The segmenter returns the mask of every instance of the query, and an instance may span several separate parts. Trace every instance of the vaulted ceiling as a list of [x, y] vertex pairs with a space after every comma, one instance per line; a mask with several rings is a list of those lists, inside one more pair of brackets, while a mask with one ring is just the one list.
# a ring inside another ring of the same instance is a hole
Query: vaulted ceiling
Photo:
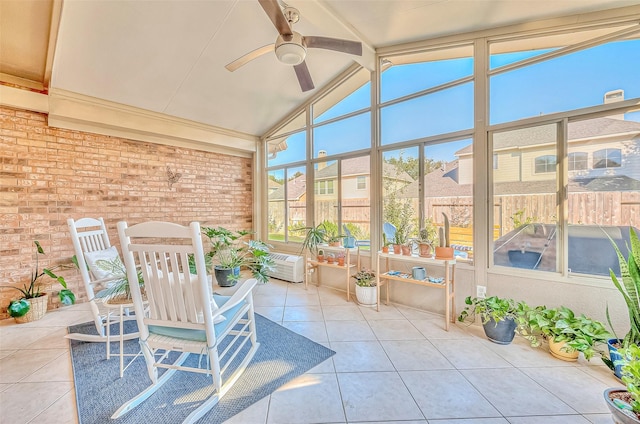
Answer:
[[357, 57], [322, 49], [309, 49], [306, 61], [317, 89], [302, 93], [292, 67], [279, 62], [273, 53], [266, 54], [231, 73], [225, 65], [252, 50], [274, 42], [278, 33], [257, 0], [135, 0], [120, 1], [99, 0], [0, 0], [0, 82], [43, 92], [58, 89], [252, 135], [261, 135], [356, 61], [373, 70], [375, 49], [402, 43], [549, 18], [639, 4], [637, 0], [500, 0], [475, 1], [453, 0], [288, 0], [287, 4], [298, 9], [302, 18], [293, 28], [301, 34], [350, 39], [363, 42], [363, 57]]

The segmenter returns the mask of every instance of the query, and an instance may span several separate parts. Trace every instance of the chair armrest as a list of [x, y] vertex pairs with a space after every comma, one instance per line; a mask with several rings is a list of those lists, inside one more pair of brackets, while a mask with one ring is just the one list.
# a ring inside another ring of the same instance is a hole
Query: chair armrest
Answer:
[[253, 289], [257, 283], [256, 279], [252, 278], [245, 281], [223, 306], [216, 310], [212, 314], [213, 318], [224, 313], [240, 303], [246, 299], [248, 295], [250, 295]]

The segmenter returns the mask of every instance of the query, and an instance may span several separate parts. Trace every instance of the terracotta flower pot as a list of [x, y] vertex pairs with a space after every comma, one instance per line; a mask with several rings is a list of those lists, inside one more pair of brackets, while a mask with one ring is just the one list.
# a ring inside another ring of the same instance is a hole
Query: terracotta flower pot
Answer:
[[396, 254], [401, 254], [402, 252], [402, 247], [403, 246], [394, 244], [393, 247], [393, 253]]
[[317, 261], [320, 262], [324, 262], [324, 255], [317, 255]]
[[401, 248], [402, 254], [408, 256], [412, 255], [411, 254], [411, 250], [410, 246], [408, 246], [402, 245]]
[[345, 259], [344, 257], [341, 257], [337, 258], [337, 264], [340, 266], [344, 266], [345, 264]]
[[383, 246], [382, 248], [382, 252], [384, 253], [388, 253], [389, 251], [389, 247], [387, 246]]
[[566, 342], [562, 341], [563, 342], [557, 342], [553, 339], [549, 339], [549, 347], [551, 355], [559, 359], [566, 361], [571, 361], [569, 362], [577, 361], [580, 352], [576, 351], [569, 352], [565, 349], [564, 349]]
[[431, 245], [427, 243], [419, 243], [419, 256], [422, 257], [431, 257]]
[[435, 258], [438, 259], [453, 259], [454, 257], [454, 249], [451, 247], [435, 247]]

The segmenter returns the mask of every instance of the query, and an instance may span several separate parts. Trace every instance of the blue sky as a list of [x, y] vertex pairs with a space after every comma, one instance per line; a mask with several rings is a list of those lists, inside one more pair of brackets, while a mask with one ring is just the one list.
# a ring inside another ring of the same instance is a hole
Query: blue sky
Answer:
[[[603, 104], [604, 93], [617, 89], [625, 90], [625, 99], [640, 97], [640, 39], [606, 44], [500, 74], [491, 77], [490, 123], [495, 124], [530, 117]], [[382, 145], [460, 130], [473, 127], [473, 82], [383, 108], [382, 113]], [[431, 87], [471, 75], [473, 70], [473, 60], [469, 58], [393, 66], [383, 73], [381, 96], [383, 102]], [[369, 114], [317, 128], [315, 136], [321, 142], [315, 147], [314, 157], [321, 148], [333, 154], [365, 148], [369, 145], [370, 135]], [[319, 122], [369, 106], [370, 84], [366, 84], [315, 120]], [[269, 167], [305, 159], [305, 134], [302, 132], [287, 138], [288, 150], [277, 154], [276, 160], [269, 161]], [[539, 50], [491, 56], [490, 63], [491, 70], [550, 50]], [[452, 153], [460, 148], [457, 144], [448, 148], [434, 146], [428, 149], [429, 156], [436, 159], [453, 160]], [[640, 121], [640, 112], [627, 114], [626, 119]]]

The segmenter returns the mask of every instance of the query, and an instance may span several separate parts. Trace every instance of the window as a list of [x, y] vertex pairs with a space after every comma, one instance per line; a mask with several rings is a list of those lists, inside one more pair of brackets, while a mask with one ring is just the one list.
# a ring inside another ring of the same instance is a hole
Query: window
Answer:
[[331, 194], [335, 193], [334, 192], [334, 181], [332, 180], [325, 180], [321, 181], [316, 181], [314, 184], [314, 193], [318, 195]]
[[301, 241], [305, 234], [298, 229], [306, 226], [306, 204], [305, 200], [306, 188], [305, 167], [293, 167], [268, 171], [268, 178], [269, 193], [268, 198], [268, 239], [272, 241]]
[[556, 155], [546, 155], [535, 158], [535, 174], [544, 173], [555, 172], [556, 164]]
[[[557, 246], [557, 192], [556, 155], [539, 155], [540, 152], [548, 152], [550, 144], [557, 145], [558, 124], [547, 124], [492, 133], [490, 137], [493, 152], [500, 152], [503, 162], [500, 170], [493, 170], [492, 176], [493, 184], [493, 261], [494, 265], [542, 271], [559, 272], [556, 258]], [[530, 167], [535, 161], [535, 174]], [[542, 176], [534, 175], [543, 172]]]
[[571, 152], [568, 156], [568, 171], [578, 171], [587, 170], [588, 166], [587, 162], [588, 158], [588, 154], [585, 152]]
[[493, 157], [493, 169], [497, 169], [498, 167], [498, 154], [494, 154]]
[[610, 168], [614, 168], [621, 167], [622, 161], [621, 149], [610, 148], [599, 150], [593, 153], [593, 169]]
[[366, 177], [364, 176], [357, 176], [356, 179], [356, 189], [359, 190], [365, 190], [367, 186], [366, 183]]

